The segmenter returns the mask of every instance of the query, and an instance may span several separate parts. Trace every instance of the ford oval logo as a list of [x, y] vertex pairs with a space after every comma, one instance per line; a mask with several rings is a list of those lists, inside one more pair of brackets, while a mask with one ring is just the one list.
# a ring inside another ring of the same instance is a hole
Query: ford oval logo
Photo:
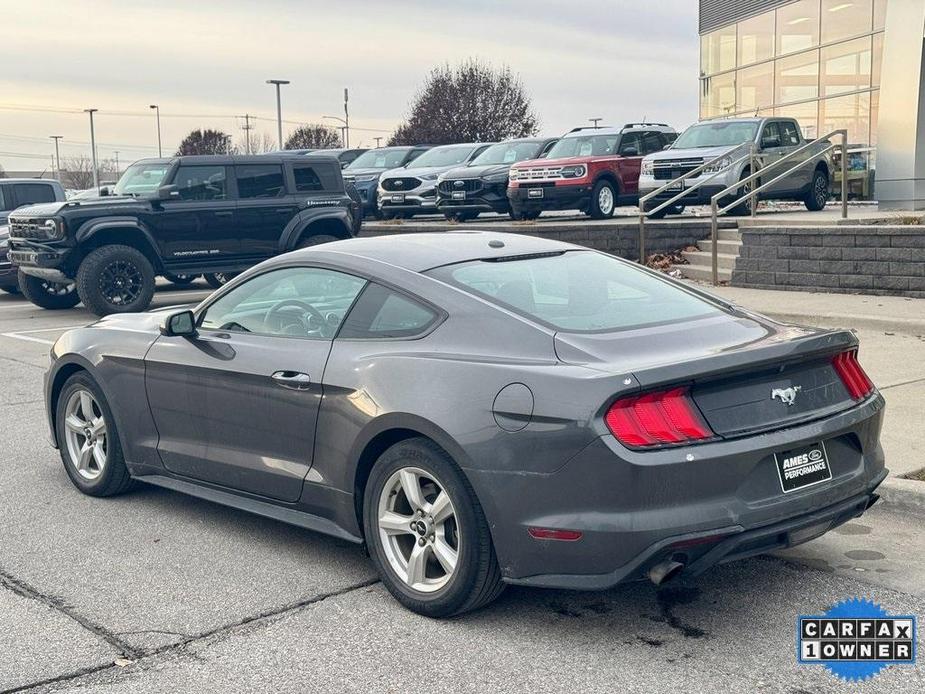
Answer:
[[453, 183], [454, 187], [460, 188], [464, 186], [465, 185], [464, 181], [460, 180], [458, 180]]
[[400, 179], [394, 181], [394, 186], [397, 187], [403, 187], [403, 181]]

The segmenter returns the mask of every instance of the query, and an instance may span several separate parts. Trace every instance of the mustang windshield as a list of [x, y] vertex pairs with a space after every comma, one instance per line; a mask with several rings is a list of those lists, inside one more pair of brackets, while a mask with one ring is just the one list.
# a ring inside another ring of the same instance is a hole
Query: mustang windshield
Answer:
[[724, 146], [735, 146], [755, 139], [758, 126], [758, 122], [725, 122], [719, 121], [693, 125], [683, 132], [672, 145], [672, 149], [697, 148]]
[[137, 163], [128, 167], [114, 187], [112, 191], [114, 195], [131, 195], [136, 196], [153, 194], [162, 183], [170, 167], [169, 161], [158, 163]]
[[432, 276], [562, 331], [577, 332], [598, 332], [628, 329], [718, 315], [723, 312], [711, 303], [629, 264], [594, 251], [570, 251], [501, 261], [473, 261], [436, 268], [427, 272]]

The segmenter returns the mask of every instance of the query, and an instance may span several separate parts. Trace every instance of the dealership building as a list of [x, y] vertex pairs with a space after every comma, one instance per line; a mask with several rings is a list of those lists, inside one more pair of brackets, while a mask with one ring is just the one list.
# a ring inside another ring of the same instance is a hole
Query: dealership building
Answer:
[[883, 209], [925, 209], [925, 0], [700, 0], [700, 115], [701, 119], [762, 115], [792, 116], [798, 120], [808, 140], [841, 128], [849, 132], [848, 183], [851, 197], [878, 200]]

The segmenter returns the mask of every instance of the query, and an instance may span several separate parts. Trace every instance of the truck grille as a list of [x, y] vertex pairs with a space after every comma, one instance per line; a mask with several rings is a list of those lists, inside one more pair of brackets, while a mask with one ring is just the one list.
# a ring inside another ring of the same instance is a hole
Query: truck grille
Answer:
[[47, 240], [55, 238], [56, 234], [51, 230], [46, 228], [44, 225], [47, 219], [41, 218], [17, 218], [9, 217], [10, 229], [10, 238]]
[[383, 189], [387, 191], [391, 191], [400, 192], [414, 189], [421, 185], [421, 180], [414, 177], [406, 177], [402, 178], [391, 178], [382, 180], [381, 184]]
[[561, 173], [562, 166], [551, 166], [549, 167], [540, 167], [522, 168], [516, 169], [516, 178], [512, 177], [513, 180], [522, 181], [547, 180], [556, 180], [564, 178]]
[[440, 182], [439, 187], [439, 191], [444, 194], [450, 195], [455, 191], [464, 191], [468, 193], [478, 192], [483, 186], [482, 181], [478, 179], [461, 179], [459, 180], [445, 180]]
[[655, 180], [672, 180], [685, 174], [702, 165], [704, 162], [702, 158], [685, 158], [687, 159], [663, 160], [656, 160], [653, 164], [653, 172]]

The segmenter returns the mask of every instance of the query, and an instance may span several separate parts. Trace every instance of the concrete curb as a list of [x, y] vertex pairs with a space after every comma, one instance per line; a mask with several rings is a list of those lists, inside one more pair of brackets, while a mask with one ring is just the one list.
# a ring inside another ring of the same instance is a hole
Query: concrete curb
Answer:
[[889, 510], [910, 513], [925, 520], [925, 482], [899, 478], [890, 476], [876, 490], [881, 496], [881, 503]]

